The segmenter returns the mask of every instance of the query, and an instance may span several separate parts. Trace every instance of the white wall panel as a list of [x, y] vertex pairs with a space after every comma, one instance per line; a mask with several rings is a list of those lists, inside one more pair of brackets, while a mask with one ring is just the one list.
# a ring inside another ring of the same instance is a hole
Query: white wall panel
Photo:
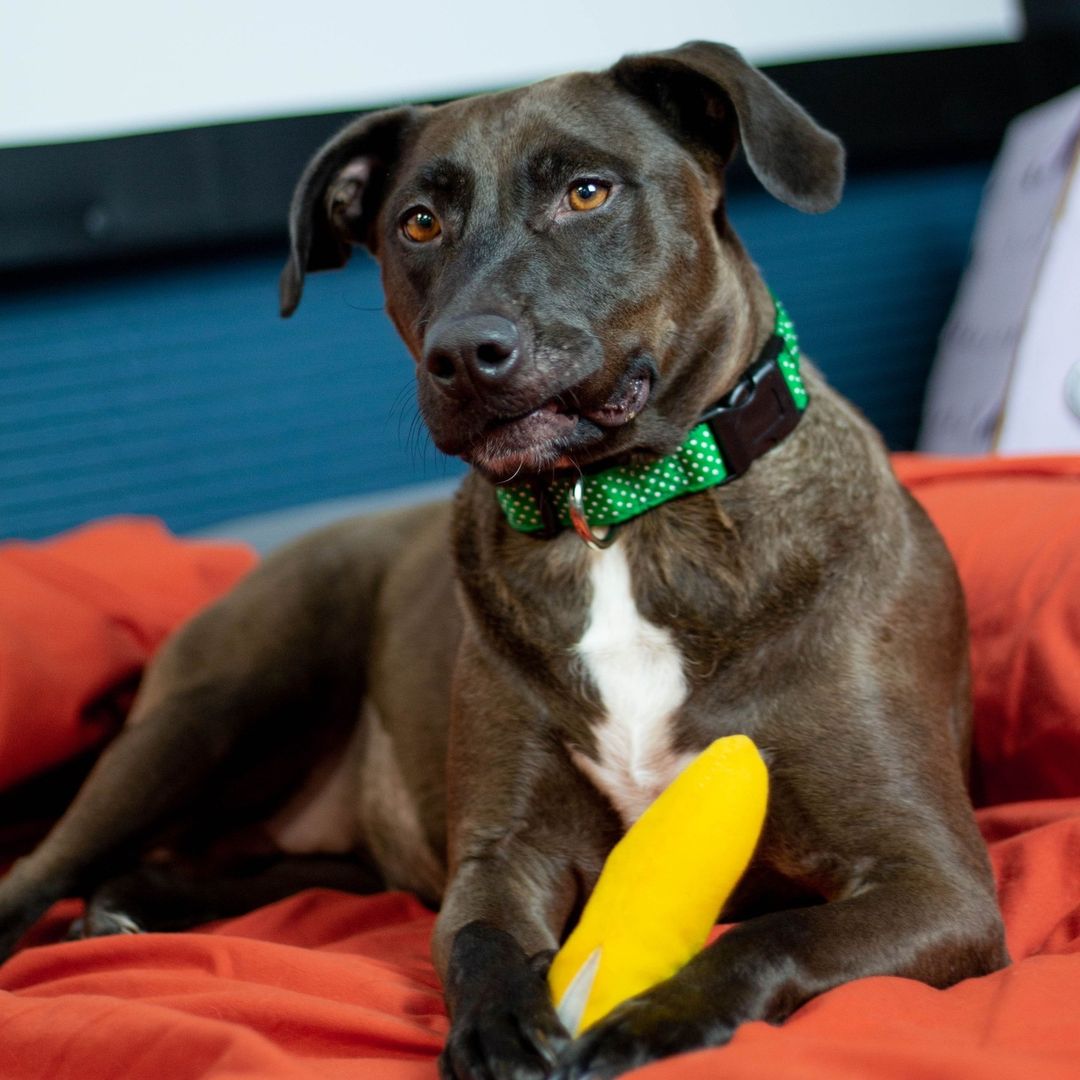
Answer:
[[183, 0], [0, 0], [0, 146], [62, 141], [248, 118], [329, 111], [415, 98], [434, 97], [523, 82], [565, 70], [605, 66], [624, 52], [669, 46], [693, 37], [729, 41], [760, 62], [1008, 40], [1019, 35], [1020, 21], [1015, 0], [691, 0], [511, 3], [499, 0]]

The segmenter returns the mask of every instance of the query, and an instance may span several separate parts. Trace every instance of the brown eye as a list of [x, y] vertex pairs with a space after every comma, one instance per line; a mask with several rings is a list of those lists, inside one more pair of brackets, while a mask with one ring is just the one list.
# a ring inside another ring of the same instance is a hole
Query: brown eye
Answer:
[[612, 186], [604, 181], [588, 179], [575, 181], [568, 190], [568, 203], [572, 210], [581, 212], [595, 209], [607, 202]]
[[402, 231], [408, 239], [417, 243], [427, 243], [437, 238], [441, 233], [441, 224], [434, 212], [425, 207], [416, 207], [406, 213], [402, 221]]

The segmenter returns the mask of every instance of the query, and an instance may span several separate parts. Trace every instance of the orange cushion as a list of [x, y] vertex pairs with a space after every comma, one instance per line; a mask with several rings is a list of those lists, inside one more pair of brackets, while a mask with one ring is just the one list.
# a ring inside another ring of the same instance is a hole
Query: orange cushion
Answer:
[[150, 655], [173, 628], [233, 584], [254, 564], [255, 555], [242, 546], [185, 542], [170, 535], [157, 520], [117, 519], [82, 528], [43, 543], [0, 543], [0, 790], [100, 742], [119, 722], [139, 676]]
[[943, 534], [957, 563], [967, 598], [972, 647], [975, 742], [974, 796], [980, 805], [1045, 797], [1080, 796], [1080, 457], [946, 459], [899, 454], [893, 459], [899, 476], [922, 503]]

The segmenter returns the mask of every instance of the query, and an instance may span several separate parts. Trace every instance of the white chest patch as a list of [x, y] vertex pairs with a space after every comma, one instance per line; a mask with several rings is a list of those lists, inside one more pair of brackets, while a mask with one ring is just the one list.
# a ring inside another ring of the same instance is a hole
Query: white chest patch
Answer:
[[694, 755], [675, 753], [672, 744], [671, 718], [684, 702], [688, 690], [681, 656], [670, 631], [644, 620], [633, 599], [629, 565], [622, 547], [617, 543], [593, 555], [590, 573], [592, 596], [587, 626], [575, 649], [600, 697], [605, 716], [596, 730], [596, 758], [573, 750], [574, 763], [607, 795], [628, 828]]

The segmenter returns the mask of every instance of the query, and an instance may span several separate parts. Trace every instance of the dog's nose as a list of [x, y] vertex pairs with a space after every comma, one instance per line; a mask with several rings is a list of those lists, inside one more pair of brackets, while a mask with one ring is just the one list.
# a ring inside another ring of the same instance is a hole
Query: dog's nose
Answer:
[[499, 383], [506, 378], [519, 362], [521, 351], [520, 334], [515, 323], [504, 317], [493, 315], [476, 315], [460, 317], [438, 322], [431, 330], [425, 343], [424, 364], [436, 381], [446, 389], [451, 389], [465, 381], [479, 388]]

